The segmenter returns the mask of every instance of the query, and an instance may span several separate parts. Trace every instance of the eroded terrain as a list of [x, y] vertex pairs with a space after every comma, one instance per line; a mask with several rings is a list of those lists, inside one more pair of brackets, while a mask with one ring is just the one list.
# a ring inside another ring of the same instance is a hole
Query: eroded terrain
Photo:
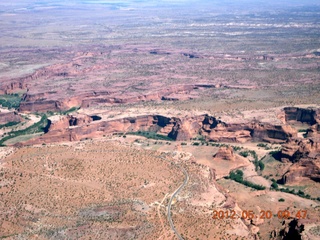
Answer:
[[0, 74], [0, 238], [11, 239], [177, 239], [254, 239], [318, 239], [320, 235], [320, 145], [319, 4], [310, 0], [302, 6], [294, 2], [278, 1], [270, 3], [248, 2], [249, 8], [235, 2], [200, 1], [193, 5], [192, 12], [185, 2], [145, 1], [134, 2], [84, 1], [66, 3], [62, 1], [38, 3], [28, 0], [11, 4], [1, 3]]

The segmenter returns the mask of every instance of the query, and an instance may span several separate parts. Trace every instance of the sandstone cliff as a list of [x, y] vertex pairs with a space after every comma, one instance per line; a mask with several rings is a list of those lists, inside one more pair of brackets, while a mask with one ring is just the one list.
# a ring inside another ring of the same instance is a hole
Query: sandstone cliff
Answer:
[[17, 112], [13, 111], [15, 112], [10, 111], [8, 112], [0, 112], [0, 125], [5, 124], [11, 122], [19, 122], [21, 121], [21, 117], [19, 116]]
[[168, 117], [159, 115], [146, 115], [110, 120], [102, 119], [98, 121], [93, 121], [92, 117], [78, 114], [68, 116], [50, 119], [48, 131], [46, 134], [37, 139], [26, 142], [29, 144], [65, 141], [77, 141], [82, 139], [98, 137], [117, 132], [125, 132], [148, 131], [155, 132], [169, 137], [175, 140], [181, 141], [188, 140], [199, 135], [199, 134], [205, 137], [207, 141], [243, 142], [254, 140], [273, 142], [283, 142], [292, 137], [294, 133], [286, 127], [274, 126], [267, 124], [258, 123], [242, 124], [228, 124], [208, 115], [202, 115], [185, 118]]
[[282, 161], [291, 161], [293, 164], [289, 169], [282, 177], [281, 182], [284, 183], [292, 183], [298, 180], [302, 177], [306, 177], [319, 182], [320, 180], [320, 143], [319, 139], [315, 138], [310, 138], [306, 139], [290, 139], [287, 143], [283, 145], [281, 152], [281, 157]]
[[288, 107], [284, 108], [284, 118], [285, 122], [297, 122], [308, 123], [309, 125], [313, 125], [317, 123], [317, 122], [320, 123], [320, 109], [305, 108], [291, 107]]
[[281, 182], [284, 184], [289, 183], [295, 183], [300, 180], [298, 179], [305, 178], [309, 178], [317, 182], [320, 182], [320, 157], [316, 159], [304, 158], [300, 159], [297, 163], [293, 164], [289, 169], [282, 177]]
[[287, 143], [283, 144], [281, 152], [281, 157], [283, 161], [289, 160], [290, 161], [294, 163], [294, 162], [298, 162], [301, 158], [305, 157], [314, 158], [318, 156], [320, 156], [320, 140], [316, 138], [300, 139], [297, 138], [293, 139], [289, 139]]

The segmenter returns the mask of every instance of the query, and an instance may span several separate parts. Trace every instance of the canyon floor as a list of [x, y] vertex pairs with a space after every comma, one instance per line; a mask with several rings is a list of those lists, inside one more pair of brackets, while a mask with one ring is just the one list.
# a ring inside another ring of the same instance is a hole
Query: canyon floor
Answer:
[[18, 1], [12, 4], [0, 2], [0, 239], [234, 239], [320, 239], [320, 77], [319, 4], [312, 1], [305, 5], [275, 1], [261, 4], [248, 0], [248, 7], [236, 3], [199, 1], [191, 6], [182, 1], [83, 1], [67, 3], [59, 0], [40, 3], [31, 0]]

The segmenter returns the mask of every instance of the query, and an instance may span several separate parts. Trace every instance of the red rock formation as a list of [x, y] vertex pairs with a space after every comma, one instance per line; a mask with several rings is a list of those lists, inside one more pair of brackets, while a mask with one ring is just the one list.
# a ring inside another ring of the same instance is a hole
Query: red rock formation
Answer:
[[215, 159], [231, 161], [235, 161], [235, 156], [233, 152], [233, 148], [230, 146], [226, 146], [228, 147], [220, 147], [217, 153], [213, 156], [214, 158]]
[[281, 181], [283, 184], [290, 183], [288, 184], [297, 182], [300, 178], [304, 177], [309, 178], [315, 181], [320, 182], [320, 157], [316, 159], [304, 158], [300, 159], [297, 163], [293, 164], [289, 169], [282, 177]]
[[48, 129], [49, 133], [50, 132], [58, 130], [59, 131], [63, 129], [66, 129], [73, 126], [81, 126], [89, 124], [93, 121], [91, 117], [87, 115], [83, 114], [73, 114], [71, 115], [63, 116], [56, 119], [55, 120], [49, 119], [50, 121], [50, 125]]
[[314, 158], [318, 156], [320, 156], [320, 139], [314, 138], [309, 138], [307, 139], [292, 139], [288, 140], [288, 142], [282, 145], [281, 156], [282, 160], [284, 161], [288, 160], [294, 163], [294, 162], [298, 162], [301, 158], [305, 157]]
[[306, 135], [309, 138], [315, 138], [320, 139], [320, 123], [316, 123], [318, 124], [315, 124], [308, 129]]
[[281, 143], [292, 137], [296, 137], [298, 132], [288, 125], [276, 126], [266, 123], [260, 123], [254, 122], [249, 125], [247, 129], [250, 131], [253, 138], [253, 140], [262, 141], [273, 143]]
[[[277, 142], [287, 140], [291, 135], [286, 131], [284, 127], [280, 127], [268, 125], [267, 126], [256, 123], [254, 124], [227, 124], [213, 117], [207, 115], [203, 115], [187, 118], [169, 118], [161, 115], [145, 116], [141, 116], [112, 120], [103, 120], [91, 123], [90, 117], [83, 115], [69, 116], [50, 122], [51, 125], [47, 134], [34, 141], [39, 142], [43, 141], [47, 142], [58, 141], [60, 135], [65, 142], [65, 139], [70, 139], [70, 141], [101, 136], [107, 134], [118, 132], [151, 131], [159, 133], [179, 141], [183, 141], [188, 140], [200, 134], [204, 136], [208, 140], [215, 141], [238, 142], [245, 142], [254, 139], [261, 141], [265, 140]], [[276, 134], [272, 132], [273, 130]]]
[[42, 112], [53, 111], [57, 112], [60, 111], [69, 109], [61, 106], [61, 102], [52, 100], [41, 100], [43, 101], [29, 102], [21, 102], [19, 107], [19, 111], [22, 112]]
[[282, 161], [290, 161], [294, 163], [289, 169], [282, 177], [281, 181], [284, 183], [293, 183], [302, 177], [306, 177], [316, 181], [320, 182], [320, 139], [314, 138], [310, 138], [306, 139], [290, 139], [287, 143], [283, 145], [281, 152], [281, 157]]
[[254, 141], [262, 141], [274, 143], [280, 143], [284, 142], [291, 137], [296, 136], [297, 132], [289, 126], [275, 126], [270, 124], [264, 123], [256, 122], [245, 124], [227, 124], [220, 121], [217, 121], [213, 123], [215, 127], [209, 127], [205, 124], [202, 130], [208, 133], [207, 138], [209, 140], [215, 141], [234, 142], [239, 142], [241, 143], [253, 140]]
[[0, 112], [0, 125], [5, 124], [9, 122], [19, 122], [21, 121], [21, 117], [19, 116], [17, 112], [13, 111], [15, 112]]
[[317, 122], [320, 123], [320, 109], [314, 109], [310, 108], [307, 109], [295, 107], [286, 107], [285, 109], [284, 107], [285, 118], [285, 122], [303, 122], [312, 125], [316, 124]]

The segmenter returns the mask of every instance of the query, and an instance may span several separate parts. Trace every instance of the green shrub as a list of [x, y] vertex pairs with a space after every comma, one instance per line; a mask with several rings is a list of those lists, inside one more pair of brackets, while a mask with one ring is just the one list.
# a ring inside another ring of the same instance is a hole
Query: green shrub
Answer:
[[256, 145], [259, 147], [263, 147], [264, 148], [268, 146], [268, 145], [264, 143], [260, 143]]
[[238, 150], [242, 149], [242, 147], [236, 146], [232, 146], [233, 150], [236, 151], [240, 151]]
[[281, 198], [277, 200], [280, 202], [285, 202], [285, 199]]
[[261, 171], [263, 171], [265, 167], [264, 163], [261, 161], [259, 161], [259, 167]]
[[21, 122], [8, 122], [8, 123], [1, 125], [0, 124], [0, 129], [6, 127], [10, 127], [18, 124]]
[[68, 114], [76, 111], [80, 109], [80, 107], [73, 107], [68, 110], [60, 112], [61, 115], [68, 115]]
[[244, 157], [248, 157], [249, 156], [249, 152], [245, 151], [243, 151], [238, 154]]
[[246, 186], [259, 190], [264, 190], [265, 188], [265, 187], [261, 185], [255, 184], [246, 180], [243, 180], [243, 172], [240, 170], [235, 171], [237, 172], [230, 172], [229, 177], [231, 179]]
[[149, 139], [161, 140], [170, 141], [174, 141], [174, 139], [170, 138], [170, 137], [158, 134], [155, 132], [149, 132], [140, 131], [136, 132], [128, 132], [127, 135], [134, 135], [141, 136], [145, 137]]
[[298, 132], [307, 132], [308, 129], [299, 129]]

